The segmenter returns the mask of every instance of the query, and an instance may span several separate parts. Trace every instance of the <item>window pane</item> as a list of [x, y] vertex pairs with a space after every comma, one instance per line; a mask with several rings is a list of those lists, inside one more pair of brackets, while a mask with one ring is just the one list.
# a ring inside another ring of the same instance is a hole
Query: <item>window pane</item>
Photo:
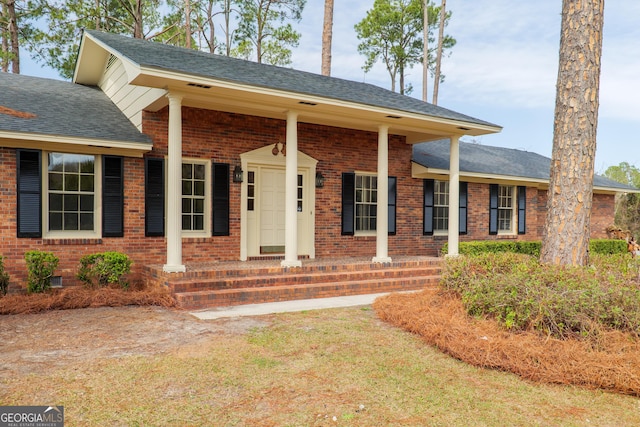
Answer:
[[48, 170], [51, 171], [55, 171], [62, 172], [63, 170], [63, 155], [61, 154], [56, 153], [52, 153], [50, 154], [49, 155], [49, 165]]
[[89, 212], [93, 213], [94, 207], [94, 196], [92, 195], [83, 195], [81, 196], [80, 197], [80, 211], [85, 212]]
[[194, 179], [199, 180], [204, 180], [205, 178], [205, 165], [201, 164], [198, 164], [194, 165], [194, 176], [193, 174]]
[[51, 190], [62, 191], [63, 189], [63, 175], [59, 173], [49, 173], [49, 189]]
[[80, 216], [80, 229], [83, 230], [94, 230], [94, 225], [93, 227], [94, 222], [93, 217], [94, 219], [93, 213], [81, 213]]
[[49, 216], [49, 230], [54, 231], [58, 231], [62, 230], [62, 217], [63, 217], [62, 213], [50, 213]]
[[193, 187], [194, 192], [193, 194], [197, 196], [204, 196], [205, 194], [205, 185], [204, 181], [197, 181], [195, 182], [194, 183], [194, 189]]
[[182, 218], [182, 230], [191, 230], [191, 216], [189, 215], [183, 215]]
[[254, 199], [248, 199], [247, 202], [247, 207], [248, 211], [254, 211]]
[[250, 187], [249, 185], [247, 189], [248, 191], [248, 197], [253, 198], [254, 196], [254, 192], [255, 192], [254, 188], [255, 188], [252, 184]]
[[78, 222], [78, 214], [74, 212], [72, 213], [65, 213], [64, 216], [64, 230], [78, 230], [79, 225]]
[[64, 155], [64, 171], [67, 172], [72, 173], [76, 173], [80, 171], [79, 164], [80, 161], [79, 156], [68, 155]]
[[298, 175], [297, 178], [297, 184], [299, 187], [303, 185], [303, 177], [302, 175]]
[[183, 179], [182, 184], [182, 195], [186, 196], [190, 196], [193, 194], [192, 191], [192, 182], [190, 181], [184, 181]]
[[248, 174], [248, 183], [255, 183], [255, 172], [253, 171], [249, 171]]
[[64, 195], [64, 203], [63, 207], [65, 211], [72, 211], [77, 212], [79, 209], [79, 197], [80, 196], [71, 194], [72, 195]]
[[93, 192], [94, 190], [94, 176], [92, 175], [82, 175], [80, 178], [80, 191], [87, 192]]
[[195, 200], [194, 201], [194, 206], [193, 212], [196, 213], [203, 214], [204, 212], [204, 200], [202, 199], [197, 199]]
[[49, 195], [49, 210], [52, 211], [62, 211], [63, 209], [63, 198], [62, 194], [57, 194], [53, 193]]
[[65, 174], [64, 179], [64, 191], [76, 191], [76, 193], [79, 189], [79, 176], [76, 174]]
[[83, 158], [81, 161], [80, 172], [83, 173], [90, 174], [94, 174], [94, 161], [93, 156], [83, 156]]
[[187, 198], [183, 198], [182, 201], [182, 213], [191, 213], [191, 199]]
[[193, 175], [192, 169], [192, 165], [190, 164], [184, 164], [183, 162], [182, 167], [182, 179], [191, 179]]
[[204, 230], [204, 216], [202, 215], [198, 215], [194, 216], [194, 222], [193, 229], [196, 230]]

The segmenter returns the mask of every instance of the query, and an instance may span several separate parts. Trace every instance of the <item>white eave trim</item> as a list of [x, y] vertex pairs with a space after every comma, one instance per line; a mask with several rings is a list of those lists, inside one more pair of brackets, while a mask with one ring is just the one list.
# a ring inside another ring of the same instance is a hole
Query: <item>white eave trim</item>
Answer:
[[[143, 66], [139, 66], [139, 71], [136, 77], [130, 79], [129, 83], [135, 85], [137, 79], [153, 78], [199, 84], [207, 86], [233, 90], [249, 93], [254, 93], [267, 96], [287, 99], [297, 103], [301, 100], [327, 106], [364, 111], [381, 115], [382, 117], [391, 116], [451, 126], [458, 128], [457, 133], [464, 134], [472, 130], [474, 135], [479, 131], [483, 134], [500, 132], [503, 127], [485, 125], [453, 119], [449, 119], [430, 115], [408, 112], [401, 110], [391, 109], [319, 96], [262, 87], [191, 75], [178, 72]], [[133, 75], [132, 70], [128, 69], [129, 76]]]
[[133, 154], [137, 152], [139, 156], [152, 150], [152, 143], [96, 139], [66, 136], [12, 132], [0, 131], [0, 145], [19, 148], [24, 147], [27, 143], [46, 144], [53, 144], [59, 146], [73, 146], [85, 151], [88, 147], [93, 148], [112, 149]]
[[[538, 188], [547, 188], [549, 184], [549, 179], [530, 178], [518, 176], [491, 174], [486, 174], [461, 171], [460, 178], [466, 178], [478, 182], [498, 181], [501, 182], [516, 182], [528, 184], [533, 187], [536, 183]], [[421, 179], [437, 175], [449, 176], [449, 170], [445, 169], [427, 168], [415, 162], [412, 162], [412, 177]], [[640, 193], [640, 189], [635, 190], [631, 189], [621, 189], [612, 187], [594, 186], [592, 191], [602, 193]]]

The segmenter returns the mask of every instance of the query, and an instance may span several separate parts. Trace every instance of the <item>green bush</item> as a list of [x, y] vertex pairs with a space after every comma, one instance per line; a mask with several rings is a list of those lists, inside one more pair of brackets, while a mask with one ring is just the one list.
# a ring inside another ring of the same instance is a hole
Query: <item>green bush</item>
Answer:
[[[498, 253], [507, 252], [531, 255], [537, 257], [540, 255], [541, 245], [540, 241], [501, 240], [488, 240], [486, 241], [472, 241], [459, 243], [459, 253], [466, 255], [477, 255], [487, 253]], [[589, 250], [591, 254], [610, 254], [627, 253], [627, 246], [626, 241], [617, 239], [594, 239], [590, 241]], [[448, 253], [448, 244], [445, 244], [442, 249], [443, 254]]]
[[514, 331], [535, 330], [560, 338], [573, 337], [591, 337], [606, 329], [616, 329], [640, 336], [640, 284], [638, 278], [640, 263], [626, 254], [596, 255], [592, 257], [592, 267], [572, 267], [542, 266], [534, 256], [511, 253], [487, 253], [476, 256], [447, 259], [442, 282], [445, 287], [459, 294], [469, 314], [475, 316], [488, 316], [494, 318], [506, 328]]
[[0, 295], [6, 295], [8, 290], [9, 280], [9, 276], [4, 267], [4, 257], [0, 256]]
[[590, 245], [589, 249], [591, 254], [613, 254], [628, 253], [627, 244], [626, 240], [614, 239], [594, 239], [590, 241]]
[[130, 271], [131, 261], [127, 255], [119, 252], [106, 252], [86, 255], [80, 259], [80, 265], [76, 277], [85, 284], [89, 288], [103, 287], [116, 284], [123, 288], [128, 288], [128, 282], [125, 277]]
[[47, 291], [51, 286], [50, 280], [59, 262], [59, 258], [52, 253], [48, 252], [34, 250], [25, 253], [25, 258], [28, 272], [27, 285], [27, 289], [28, 293], [39, 293]]

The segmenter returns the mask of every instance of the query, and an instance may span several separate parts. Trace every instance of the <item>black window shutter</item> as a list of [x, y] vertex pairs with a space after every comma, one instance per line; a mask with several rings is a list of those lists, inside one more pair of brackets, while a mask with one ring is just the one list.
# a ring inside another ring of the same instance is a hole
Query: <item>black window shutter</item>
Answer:
[[16, 150], [17, 162], [17, 237], [42, 237], [42, 189], [41, 166], [41, 151], [37, 150], [24, 150], [20, 149]]
[[355, 173], [342, 173], [342, 224], [341, 235], [354, 235], [355, 227]]
[[228, 236], [230, 233], [230, 197], [229, 192], [230, 188], [230, 168], [229, 164], [223, 163], [214, 163], [212, 167], [212, 231], [213, 236]]
[[103, 168], [102, 235], [105, 237], [124, 237], [124, 161], [123, 157], [117, 156], [103, 156]]
[[388, 177], [388, 235], [396, 235], [396, 217], [397, 195], [397, 177]]
[[157, 236], [164, 236], [165, 199], [164, 184], [164, 159], [154, 158], [145, 158], [145, 235], [150, 237]]
[[423, 235], [433, 235], [434, 229], [434, 189], [435, 181], [432, 179], [425, 179], [423, 182]]
[[468, 182], [460, 182], [459, 185], [459, 234], [467, 234], [468, 205]]
[[526, 234], [526, 186], [518, 186], [518, 234]]
[[489, 234], [494, 235], [498, 233], [498, 190], [499, 184], [490, 184], [489, 192], [490, 194], [489, 224]]

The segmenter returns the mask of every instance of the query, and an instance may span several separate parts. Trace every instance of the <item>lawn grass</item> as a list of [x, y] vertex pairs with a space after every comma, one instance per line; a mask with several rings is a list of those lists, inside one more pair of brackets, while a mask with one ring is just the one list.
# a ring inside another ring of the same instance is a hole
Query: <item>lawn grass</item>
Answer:
[[419, 337], [379, 321], [369, 306], [273, 315], [269, 326], [243, 334], [215, 334], [206, 344], [195, 347], [177, 345], [172, 353], [78, 363], [75, 367], [49, 371], [45, 374], [0, 380], [0, 405], [52, 404], [65, 406], [66, 426], [502, 426], [508, 425], [581, 426], [586, 425], [611, 426], [640, 425], [640, 401], [636, 398], [574, 387], [533, 384], [508, 373], [471, 367], [426, 345]]

